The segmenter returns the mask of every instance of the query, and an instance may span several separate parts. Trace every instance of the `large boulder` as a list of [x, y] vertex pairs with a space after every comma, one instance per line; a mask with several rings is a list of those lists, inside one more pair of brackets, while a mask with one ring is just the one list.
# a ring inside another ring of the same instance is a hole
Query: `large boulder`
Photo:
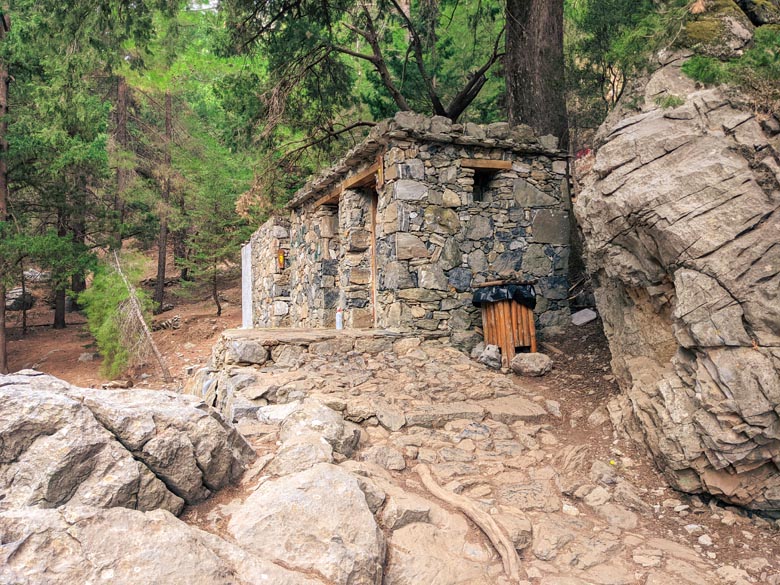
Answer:
[[146, 513], [122, 508], [102, 509], [83, 506], [66, 506], [56, 509], [24, 508], [0, 513], [0, 582], [33, 585], [48, 585], [54, 583], [111, 583], [117, 585], [148, 584], [169, 585], [314, 585], [320, 582], [257, 557], [215, 536], [187, 525], [165, 511], [158, 510]]
[[254, 452], [244, 439], [215, 412], [193, 397], [158, 391], [129, 390], [125, 391], [83, 389], [35, 371], [24, 371], [19, 374], [0, 376], [0, 498], [5, 509], [31, 506], [54, 508], [68, 503], [104, 507], [116, 506], [146, 510], [161, 508], [177, 514], [185, 503], [194, 504], [239, 478], [245, 465], [254, 458]]
[[5, 294], [5, 307], [7, 311], [16, 311], [29, 310], [34, 306], [35, 300], [34, 296], [31, 293], [24, 291], [21, 287], [8, 290]]
[[[765, 135], [753, 112], [741, 108], [732, 90], [698, 88], [679, 71], [684, 57], [671, 57], [647, 82], [638, 97], [641, 111], [621, 112], [607, 120], [596, 139], [601, 141], [591, 168], [581, 179], [583, 188], [574, 207], [585, 238], [588, 265], [594, 277], [596, 299], [613, 355], [613, 367], [625, 394], [609, 407], [614, 421], [646, 444], [674, 487], [689, 492], [708, 492], [724, 500], [757, 509], [780, 509], [780, 373], [780, 141]], [[667, 110], [657, 105], [663, 95], [676, 95], [683, 103]]]
[[336, 584], [347, 585], [377, 585], [382, 582], [382, 567], [385, 555], [385, 542], [355, 475], [329, 463], [319, 463], [309, 469], [266, 482], [248, 497], [244, 504], [233, 513], [228, 529], [232, 536], [246, 549], [268, 560], [277, 561], [294, 570], [309, 571]]

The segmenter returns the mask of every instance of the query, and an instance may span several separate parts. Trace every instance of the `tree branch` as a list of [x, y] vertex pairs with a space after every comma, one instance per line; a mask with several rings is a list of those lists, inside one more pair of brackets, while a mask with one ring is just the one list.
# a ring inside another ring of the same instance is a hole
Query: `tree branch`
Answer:
[[500, 42], [505, 32], [505, 26], [497, 36], [494, 44], [493, 51], [487, 62], [478, 70], [470, 75], [470, 79], [466, 86], [454, 97], [447, 110], [447, 117], [455, 121], [472, 102], [478, 95], [487, 80], [486, 75], [487, 71], [503, 56], [503, 53], [499, 53]]
[[[326, 135], [311, 141], [284, 154], [284, 157], [291, 157], [297, 153], [322, 143], [330, 139], [333, 139], [358, 127], [372, 127], [376, 125], [376, 122], [364, 121], [358, 121], [338, 130], [329, 130], [323, 129]], [[291, 143], [286, 144], [281, 147], [283, 149]]]
[[335, 45], [331, 48], [337, 52], [352, 56], [356, 58], [365, 60], [377, 66], [377, 59], [375, 55], [368, 55], [361, 53], [356, 52], [346, 48]]
[[367, 31], [364, 37], [371, 47], [375, 60], [372, 62], [386, 88], [390, 92], [391, 96], [400, 110], [407, 111], [411, 110], [405, 98], [394, 84], [386, 63], [382, 54], [373, 20], [367, 5], [361, 1], [361, 7], [366, 18]]
[[425, 85], [433, 107], [434, 114], [444, 116], [448, 116], [447, 112], [437, 94], [431, 78], [428, 74], [425, 66], [423, 57], [422, 44], [418, 34], [411, 20], [398, 2], [398, 0], [391, 0], [393, 5], [398, 13], [405, 22], [411, 36], [411, 40], [414, 51], [416, 63]]

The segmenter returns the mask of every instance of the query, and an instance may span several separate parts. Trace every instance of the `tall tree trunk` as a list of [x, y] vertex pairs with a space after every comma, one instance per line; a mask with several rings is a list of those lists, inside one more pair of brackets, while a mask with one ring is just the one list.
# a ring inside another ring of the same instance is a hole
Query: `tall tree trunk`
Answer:
[[160, 229], [158, 241], [159, 247], [158, 256], [156, 281], [154, 297], [155, 309], [155, 314], [161, 312], [164, 299], [164, 292], [166, 273], [166, 255], [168, 235], [167, 212], [163, 211], [160, 220]]
[[[62, 329], [66, 328], [66, 282], [57, 275], [52, 273], [53, 280], [58, 283], [54, 291], [55, 299], [55, 307], [53, 328], [57, 329]], [[68, 235], [67, 222], [67, 215], [62, 207], [57, 210], [57, 218], [58, 236], [62, 238]]]
[[[7, 135], [8, 93], [10, 77], [5, 64], [0, 61], [0, 223], [5, 223], [7, 219], [8, 191], [8, 177], [7, 160], [8, 148]], [[6, 324], [5, 313], [5, 285], [0, 281], [0, 373], [8, 373]], [[4, 13], [0, 23], [0, 41], [4, 40], [6, 34], [10, 28], [10, 19], [6, 13], [7, 7], [3, 6]]]
[[221, 316], [222, 310], [221, 304], [219, 299], [218, 288], [218, 269], [217, 264], [215, 261], [212, 267], [212, 298], [214, 301], [217, 308], [217, 317]]
[[[78, 177], [77, 191], [75, 195], [74, 206], [76, 213], [72, 221], [69, 229], [73, 242], [82, 245], [86, 246], [87, 233], [86, 220], [85, 216], [87, 208], [87, 177], [82, 175]], [[73, 310], [79, 309], [78, 299], [77, 295], [86, 290], [86, 275], [82, 269], [71, 277], [71, 289], [74, 294], [72, 298], [72, 306]]]
[[154, 299], [156, 306], [156, 312], [161, 312], [163, 303], [166, 272], [166, 263], [168, 232], [168, 209], [171, 191], [171, 153], [172, 131], [172, 101], [169, 89], [165, 96], [165, 135], [166, 139], [164, 159], [164, 167], [165, 177], [163, 181], [162, 197], [163, 201], [160, 225], [157, 278]]
[[118, 232], [118, 240], [112, 245], [119, 250], [122, 246], [122, 226], [125, 219], [125, 194], [129, 184], [131, 171], [125, 167], [127, 161], [123, 158], [129, 149], [130, 141], [128, 125], [129, 89], [125, 79], [121, 75], [118, 79], [117, 91], [116, 140], [119, 147], [123, 152], [116, 173], [116, 191], [114, 201], [114, 210], [120, 228]]
[[183, 226], [172, 232], [174, 264], [180, 269], [180, 280], [185, 281], [189, 279], [188, 268], [186, 263], [188, 254], [187, 243], [187, 230], [186, 226], [187, 212], [185, 202], [184, 190], [179, 189], [174, 197], [176, 206], [178, 213], [178, 223]]
[[181, 228], [173, 233], [173, 248], [174, 260], [176, 264], [180, 269], [180, 280], [185, 281], [189, 280], [189, 271], [186, 262], [187, 258], [186, 229]]
[[27, 293], [26, 286], [26, 281], [24, 264], [23, 259], [20, 263], [20, 272], [22, 295], [22, 335], [25, 337], [28, 331], [27, 324], [27, 312], [28, 310], [26, 300]]
[[508, 121], [513, 124], [523, 123], [530, 126], [540, 135], [551, 134], [559, 138], [561, 149], [568, 149], [568, 131], [564, 89], [563, 24], [563, 0], [507, 0], [506, 9], [507, 35], [504, 62], [507, 90]]

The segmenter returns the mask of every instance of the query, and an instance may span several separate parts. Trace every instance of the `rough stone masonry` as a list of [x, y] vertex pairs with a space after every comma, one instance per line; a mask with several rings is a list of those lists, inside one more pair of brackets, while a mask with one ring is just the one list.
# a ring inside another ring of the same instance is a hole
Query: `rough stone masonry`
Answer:
[[537, 138], [528, 127], [497, 123], [488, 125], [454, 124], [449, 119], [402, 112], [374, 127], [368, 137], [336, 165], [302, 188], [287, 207], [287, 215], [270, 218], [253, 236], [249, 244], [251, 280], [252, 325], [258, 327], [334, 327], [337, 309], [342, 309], [345, 327], [394, 329], [399, 331], [438, 332], [449, 336], [454, 344], [470, 349], [479, 339], [474, 330], [480, 323], [479, 311], [471, 305], [474, 286], [491, 280], [535, 280], [539, 297], [535, 315], [540, 331], [562, 327], [568, 322], [567, 289], [570, 207], [566, 178], [566, 156], [552, 136]]

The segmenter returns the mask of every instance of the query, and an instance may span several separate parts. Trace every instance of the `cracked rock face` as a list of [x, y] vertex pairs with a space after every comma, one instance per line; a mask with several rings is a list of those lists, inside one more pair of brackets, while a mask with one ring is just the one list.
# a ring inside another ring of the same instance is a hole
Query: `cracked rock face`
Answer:
[[97, 583], [134, 584], [142, 583], [204, 585], [257, 585], [271, 583], [279, 585], [315, 585], [321, 582], [287, 570], [269, 561], [259, 558], [220, 538], [187, 525], [162, 509], [146, 513], [119, 508], [105, 510], [83, 506], [65, 506], [54, 510], [27, 508], [0, 513], [0, 582], [48, 585], [52, 583]]
[[247, 549], [257, 555], [299, 571], [310, 571], [334, 583], [350, 585], [375, 585], [382, 582], [382, 565], [385, 554], [385, 540], [374, 519], [356, 477], [339, 467], [328, 463], [318, 463], [311, 468], [267, 482], [250, 495], [239, 510], [234, 514], [228, 526], [230, 534]]
[[[581, 179], [583, 189], [574, 208], [586, 240], [587, 260], [595, 281], [597, 300], [624, 395], [609, 407], [614, 421], [647, 446], [673, 486], [686, 492], [708, 492], [724, 500], [756, 509], [780, 509], [780, 417], [780, 163], [778, 138], [766, 136], [752, 112], [740, 110], [733, 98], [719, 89], [698, 89], [679, 72], [683, 59], [672, 59], [647, 81], [642, 111], [610, 117], [600, 131], [600, 144], [591, 168]], [[685, 100], [678, 108], [661, 109], [657, 97], [673, 94]]]
[[102, 507], [125, 507], [145, 511], [159, 508], [178, 514], [184, 505], [201, 501], [217, 490], [238, 479], [245, 464], [255, 457], [252, 449], [220, 416], [193, 397], [155, 391], [114, 391], [77, 388], [55, 378], [31, 370], [0, 377], [0, 508], [5, 510], [25, 507], [55, 508], [66, 504]]

